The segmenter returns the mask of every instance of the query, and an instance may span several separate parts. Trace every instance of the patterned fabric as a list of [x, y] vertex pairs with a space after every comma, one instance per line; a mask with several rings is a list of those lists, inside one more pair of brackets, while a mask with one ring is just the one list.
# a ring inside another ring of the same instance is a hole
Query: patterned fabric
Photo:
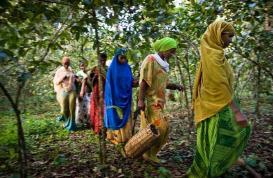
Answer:
[[[89, 116], [89, 112], [90, 96], [88, 92], [87, 94], [87, 87], [86, 87], [84, 95], [82, 99], [79, 98], [79, 94], [78, 94], [76, 102], [76, 117], [75, 119], [77, 126], [84, 127], [88, 127], [90, 124]], [[80, 86], [78, 90], [78, 91], [81, 91], [82, 84], [87, 77], [88, 77], [86, 73], [82, 70], [81, 70], [76, 73], [76, 77], [77, 75], [81, 81]], [[81, 92], [77, 92], [79, 93]]]
[[161, 58], [158, 53], [154, 54], [153, 56], [159, 65], [163, 68], [165, 72], [169, 72], [169, 63]]
[[88, 127], [90, 124], [89, 114], [90, 102], [90, 96], [87, 92], [83, 97], [83, 98], [81, 101], [78, 96], [76, 102], [76, 120], [75, 118], [77, 126]]
[[230, 107], [226, 106], [225, 108], [215, 115], [199, 123], [197, 127], [197, 141], [195, 157], [192, 165], [187, 174], [189, 178], [211, 178], [218, 177], [227, 171], [237, 160], [242, 153], [247, 143], [251, 131], [250, 126], [245, 128], [241, 128], [236, 122], [232, 111]]
[[[90, 79], [88, 80], [91, 80], [92, 86], [93, 91], [92, 92], [90, 102], [90, 118], [91, 124], [95, 133], [98, 134], [99, 134], [100, 131], [102, 126], [102, 118], [100, 118], [101, 109], [99, 101], [100, 100], [98, 76], [99, 70], [97, 66], [93, 68], [90, 75]], [[103, 85], [102, 84], [103, 92], [104, 92], [106, 70], [106, 69], [102, 69], [101, 73]], [[101, 99], [104, 100], [104, 98]], [[105, 109], [103, 108], [102, 108], [103, 110]], [[104, 94], [103, 95], [104, 97]], [[104, 101], [103, 102], [104, 104]]]
[[143, 62], [142, 67], [140, 73], [140, 77], [139, 81], [145, 80], [149, 87], [145, 94], [146, 98], [147, 105], [149, 106], [153, 105], [162, 107], [163, 109], [165, 102], [165, 91], [168, 79], [168, 75], [167, 74], [161, 67], [157, 62], [153, 56], [154, 55], [150, 55], [146, 57], [146, 58]]
[[123, 128], [116, 130], [107, 129], [107, 139], [108, 139], [112, 142], [117, 144], [120, 143], [124, 143], [128, 141], [132, 136], [132, 118], [130, 117], [127, 122], [125, 126]]
[[57, 118], [61, 121], [62, 119], [65, 123], [64, 124], [64, 126], [67, 130], [72, 131], [76, 130], [75, 115], [75, 111], [76, 95], [76, 91], [71, 91], [67, 92], [63, 90], [64, 91], [59, 91], [57, 94], [57, 101], [59, 102], [61, 109], [61, 118]]
[[167, 73], [164, 71], [154, 58], [152, 54], [146, 57], [143, 63], [140, 74], [140, 82], [144, 79], [149, 86], [145, 92], [146, 103], [145, 112], [145, 117], [142, 113], [141, 122], [141, 128], [145, 128], [149, 123], [153, 123], [157, 126], [158, 130], [159, 128], [160, 136], [153, 147], [144, 154], [145, 157], [155, 161], [156, 163], [157, 159], [156, 155], [162, 147], [166, 142], [168, 138], [169, 128], [169, 124], [167, 119], [163, 115], [163, 110], [165, 102], [165, 91], [167, 83], [168, 77]]
[[126, 143], [132, 136], [133, 119], [133, 112], [132, 114], [133, 106], [133, 102], [131, 108], [131, 113], [129, 118], [125, 126], [124, 127], [117, 130], [107, 129], [107, 139], [113, 143], [116, 144], [122, 143]]
[[67, 92], [74, 90], [76, 90], [75, 83], [75, 76], [70, 66], [66, 70], [66, 68], [62, 66], [63, 67], [58, 68], [55, 74], [53, 81], [54, 87], [54, 91], [57, 93], [61, 91], [63, 89]]
[[167, 118], [163, 116], [163, 111], [159, 106], [149, 105], [145, 107], [145, 116], [143, 113], [141, 116], [141, 129], [145, 129], [148, 124], [153, 123], [158, 128], [160, 135], [158, 139], [156, 140], [154, 145], [147, 151], [144, 154], [145, 157], [150, 159], [155, 162], [157, 162], [159, 161], [156, 155], [161, 149], [167, 141], [168, 140], [169, 128], [169, 123]]

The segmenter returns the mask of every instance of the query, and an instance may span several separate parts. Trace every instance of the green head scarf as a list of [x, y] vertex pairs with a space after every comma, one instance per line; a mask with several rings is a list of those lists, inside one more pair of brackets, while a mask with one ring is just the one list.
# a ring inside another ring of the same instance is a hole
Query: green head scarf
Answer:
[[172, 39], [174, 38], [164, 37], [166, 38], [163, 38], [159, 40], [157, 40], [154, 44], [153, 42], [152, 46], [156, 52], [162, 52], [175, 48], [177, 48], [177, 44], [176, 40]]

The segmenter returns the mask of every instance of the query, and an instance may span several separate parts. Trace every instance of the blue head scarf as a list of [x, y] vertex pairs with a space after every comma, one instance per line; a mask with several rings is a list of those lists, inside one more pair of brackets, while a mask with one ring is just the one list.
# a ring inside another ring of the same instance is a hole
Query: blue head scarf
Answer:
[[125, 55], [125, 49], [117, 49], [114, 56], [111, 64], [107, 72], [105, 87], [105, 110], [104, 121], [105, 127], [110, 129], [117, 130], [125, 126], [129, 118], [131, 113], [132, 91], [132, 86], [133, 78], [132, 74], [131, 69], [127, 62], [123, 64], [119, 63], [118, 58], [121, 55]]

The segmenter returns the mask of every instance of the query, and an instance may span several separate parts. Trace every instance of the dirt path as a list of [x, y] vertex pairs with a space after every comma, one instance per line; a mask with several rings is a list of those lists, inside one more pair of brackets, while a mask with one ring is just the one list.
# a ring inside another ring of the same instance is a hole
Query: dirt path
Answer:
[[[166, 163], [159, 165], [155, 165], [145, 161], [140, 158], [135, 160], [123, 158], [119, 152], [115, 148], [112, 144], [107, 143], [107, 166], [98, 165], [98, 149], [96, 136], [89, 130], [85, 130], [79, 131], [65, 135], [62, 131], [55, 134], [44, 137], [37, 135], [28, 139], [31, 146], [29, 146], [30, 153], [29, 154], [29, 174], [33, 177], [111, 177], [115, 178], [124, 177], [179, 177], [187, 171], [193, 159], [194, 151], [195, 136], [194, 129], [189, 134], [188, 124], [188, 120], [181, 111], [177, 107], [173, 107], [167, 114], [170, 121], [171, 128], [169, 141], [161, 151], [159, 157], [167, 161]], [[246, 150], [243, 155], [254, 168], [265, 177], [273, 177], [273, 157], [272, 152], [273, 134], [273, 115], [268, 115], [262, 116], [262, 122], [258, 121], [256, 129], [252, 135]], [[235, 167], [222, 177], [233, 177], [250, 177], [245, 169]], [[247, 117], [255, 117], [250, 112]]]

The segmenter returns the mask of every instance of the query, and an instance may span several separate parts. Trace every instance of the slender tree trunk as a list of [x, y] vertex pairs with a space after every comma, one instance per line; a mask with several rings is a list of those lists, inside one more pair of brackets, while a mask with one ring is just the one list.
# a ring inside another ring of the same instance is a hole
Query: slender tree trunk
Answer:
[[[257, 68], [257, 72], [256, 85], [255, 94], [256, 104], [255, 108], [256, 118], [254, 121], [254, 130], [256, 126], [256, 120], [259, 120], [261, 116], [260, 111], [260, 89], [261, 85], [260, 87], [261, 81], [261, 68], [258, 64]], [[259, 64], [259, 54], [257, 54], [257, 61]]]
[[[183, 107], [183, 94], [184, 93], [180, 92], [179, 102], [180, 102], [181, 107]], [[179, 80], [179, 73], [178, 75], [177, 70], [175, 70], [175, 74], [177, 81], [181, 80], [181, 76]]]
[[188, 108], [189, 107], [189, 103], [188, 98], [186, 85], [183, 73], [179, 62], [178, 58], [176, 58], [176, 65], [178, 69], [180, 77], [181, 82], [184, 88], [184, 92], [186, 107]]
[[103, 82], [101, 74], [102, 68], [100, 61], [99, 55], [100, 53], [100, 48], [98, 30], [98, 24], [97, 20], [96, 13], [95, 9], [93, 7], [92, 12], [94, 20], [94, 21], [95, 37], [96, 51], [98, 59], [97, 59], [99, 71], [98, 77], [99, 79], [98, 85], [99, 83], [99, 102], [100, 108], [99, 113], [99, 117], [102, 124], [102, 127], [99, 136], [99, 148], [100, 146], [99, 155], [101, 164], [105, 164], [106, 162], [106, 144], [105, 140], [106, 136], [106, 129], [104, 126], [103, 113], [104, 115], [104, 109], [103, 104], [104, 106], [103, 97], [104, 99], [103, 92]]
[[190, 97], [191, 95], [190, 99], [192, 99], [192, 87], [193, 89], [191, 75], [190, 71], [189, 56], [189, 51], [188, 50], [190, 49], [187, 49], [185, 57], [186, 61], [187, 68], [186, 66], [186, 68], [189, 82], [190, 92]]
[[185, 84], [185, 80], [183, 75], [182, 70], [180, 66], [178, 58], [176, 56], [176, 65], [178, 68], [180, 76], [180, 79], [183, 85], [184, 89], [185, 103], [186, 103], [187, 115], [189, 122], [188, 133], [189, 131], [189, 136], [191, 135], [192, 125], [193, 125], [192, 122], [191, 115], [191, 111], [189, 107], [189, 103], [188, 98], [187, 89]]
[[[191, 75], [190, 70], [189, 55], [189, 49], [186, 50], [185, 59], [186, 63], [187, 64], [183, 63], [185, 68], [187, 72], [188, 78], [189, 87], [190, 93], [189, 91], [190, 95], [190, 99], [188, 99], [188, 102], [192, 100], [192, 88], [193, 90]], [[192, 129], [194, 125], [193, 121], [192, 117], [193, 119], [193, 114], [191, 108], [190, 110], [190, 105], [189, 102], [187, 108], [189, 120], [189, 134], [190, 134]]]
[[20, 177], [22, 178], [26, 178], [27, 176], [27, 158], [25, 142], [24, 133], [21, 120], [20, 110], [18, 109], [19, 103], [20, 92], [22, 89], [23, 85], [19, 87], [16, 98], [16, 102], [15, 103], [11, 96], [2, 83], [0, 83], [0, 87], [5, 95], [9, 101], [14, 111], [16, 117], [17, 125], [18, 144], [19, 149], [18, 152], [18, 161], [20, 165]]
[[[192, 86], [191, 82], [192, 83], [190, 71], [189, 66], [188, 52], [188, 48], [187, 50], [187, 54], [186, 52], [185, 59], [186, 63], [182, 61], [181, 60], [182, 66], [183, 67], [186, 69], [188, 79], [190, 94], [191, 98], [189, 99], [188, 93], [185, 93], [185, 98], [187, 95], [187, 104], [188, 114], [189, 118], [192, 118], [193, 115], [191, 110], [190, 107], [190, 103], [192, 96]], [[178, 64], [180, 68], [180, 64], [178, 62]], [[185, 91], [187, 91], [186, 88]], [[185, 79], [184, 76], [183, 78]]]
[[20, 170], [20, 176], [23, 178], [27, 177], [27, 157], [25, 145], [25, 141], [23, 129], [21, 120], [20, 111], [18, 110], [16, 111], [17, 127], [18, 142], [19, 148], [19, 154]]

